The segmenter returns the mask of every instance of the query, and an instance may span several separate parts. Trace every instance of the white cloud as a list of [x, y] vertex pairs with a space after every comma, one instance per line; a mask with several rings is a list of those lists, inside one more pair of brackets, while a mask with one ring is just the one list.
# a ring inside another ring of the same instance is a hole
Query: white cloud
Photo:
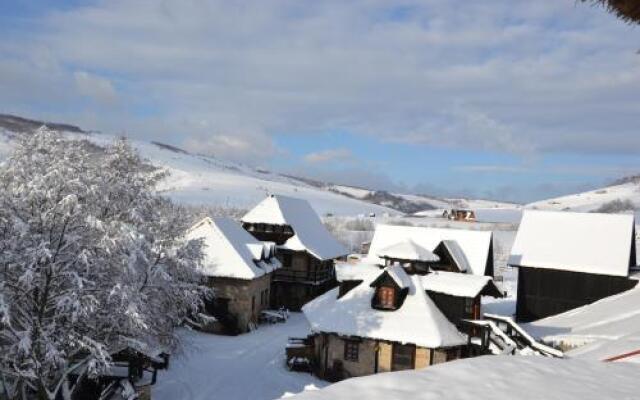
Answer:
[[77, 89], [81, 95], [89, 97], [102, 103], [111, 103], [115, 101], [117, 97], [116, 89], [108, 79], [82, 71], [75, 71], [74, 76], [75, 82]]
[[349, 160], [353, 157], [351, 151], [346, 148], [336, 148], [322, 151], [314, 152], [308, 154], [304, 156], [304, 160], [309, 163], [323, 163], [341, 161]]
[[[466, 3], [464, 13], [455, 1], [409, 0], [394, 2], [375, 0], [304, 2], [281, 0], [232, 3], [226, 0], [136, 1], [115, 0], [49, 13], [34, 22], [35, 28], [0, 46], [0, 71], [10, 70], [12, 74], [0, 74], [0, 107], [24, 110], [46, 97], [58, 98], [62, 109], [80, 109], [74, 119], [93, 121], [98, 129], [129, 132], [144, 138], [166, 138], [217, 153], [229, 149], [230, 156], [249, 159], [257, 154], [278, 154], [271, 137], [276, 133], [302, 134], [341, 130], [374, 137], [380, 140], [524, 154], [558, 152], [626, 153], [640, 147], [637, 125], [640, 57], [635, 54], [640, 33], [600, 9], [571, 1], [546, 0], [534, 2], [499, 0]], [[83, 103], [86, 95], [103, 102], [116, 97], [123, 106], [109, 111]], [[69, 82], [77, 85], [79, 98], [67, 92]], [[106, 77], [117, 76], [118, 92]], [[100, 76], [81, 71], [100, 71]]]

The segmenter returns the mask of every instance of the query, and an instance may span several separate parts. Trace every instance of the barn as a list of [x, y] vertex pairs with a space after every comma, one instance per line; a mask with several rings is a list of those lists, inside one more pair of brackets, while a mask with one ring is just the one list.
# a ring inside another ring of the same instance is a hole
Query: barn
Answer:
[[515, 317], [519, 321], [528, 322], [567, 311], [633, 288], [638, 282], [630, 277], [636, 267], [635, 220], [633, 215], [623, 215], [526, 210], [524, 214], [509, 258], [509, 265], [518, 268], [518, 291]]

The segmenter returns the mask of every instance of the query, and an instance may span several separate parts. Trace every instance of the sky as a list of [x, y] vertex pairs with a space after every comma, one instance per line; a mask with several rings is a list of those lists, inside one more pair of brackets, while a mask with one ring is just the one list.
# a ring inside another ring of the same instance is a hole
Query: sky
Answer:
[[196, 152], [284, 172], [358, 186], [436, 195], [478, 197], [527, 202], [597, 187], [623, 176], [640, 173], [640, 26], [627, 25], [601, 8], [573, 0], [512, 1], [494, 0], [453, 2], [448, 0], [252, 0], [137, 0], [83, 1], [25, 0], [0, 4], [0, 112], [78, 125], [86, 129], [172, 144]]

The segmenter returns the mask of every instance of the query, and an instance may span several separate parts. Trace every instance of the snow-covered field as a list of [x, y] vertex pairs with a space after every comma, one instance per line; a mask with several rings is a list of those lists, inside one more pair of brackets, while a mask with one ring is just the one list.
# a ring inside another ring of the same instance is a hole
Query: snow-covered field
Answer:
[[262, 325], [254, 332], [233, 337], [216, 335], [187, 330], [181, 332], [184, 350], [182, 354], [175, 355], [171, 358], [169, 370], [159, 372], [157, 384], [152, 387], [153, 400], [269, 400], [292, 394], [299, 393], [306, 389], [320, 388], [329, 384], [308, 374], [288, 371], [285, 366], [285, 347], [289, 336], [303, 337], [308, 334], [308, 325], [303, 315], [299, 313], [292, 313], [287, 322], [271, 325]]
[[319, 391], [309, 391], [293, 397], [292, 400], [345, 400], [349, 399], [386, 400], [391, 399], [414, 400], [542, 400], [599, 400], [608, 399], [625, 400], [638, 399], [637, 377], [640, 369], [637, 365], [624, 363], [609, 363], [554, 359], [532, 356], [486, 356], [449, 362], [421, 370], [387, 373], [344, 381]]
[[[564, 313], [539, 320], [524, 326], [529, 333], [548, 342], [576, 348], [567, 354], [572, 357], [598, 360], [602, 360], [640, 350], [640, 286], [628, 291]], [[625, 357], [623, 361], [640, 362], [640, 354], [632, 357]]]
[[594, 190], [560, 197], [527, 204], [525, 208], [535, 208], [543, 210], [561, 210], [583, 212], [588, 212], [595, 211], [615, 201], [628, 201], [635, 205], [636, 210], [640, 209], [640, 184], [631, 182], [612, 186]]

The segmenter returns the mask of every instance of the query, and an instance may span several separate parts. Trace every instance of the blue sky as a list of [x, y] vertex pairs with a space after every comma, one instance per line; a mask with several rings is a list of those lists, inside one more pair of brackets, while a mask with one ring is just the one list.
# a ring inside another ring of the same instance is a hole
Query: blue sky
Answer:
[[233, 1], [219, 0], [59, 1], [0, 2], [0, 112], [74, 123], [89, 129], [165, 142], [228, 159], [342, 183], [431, 194], [477, 196], [525, 202], [596, 187], [624, 175], [640, 172], [639, 96], [640, 90], [640, 31], [595, 7], [569, 0], [467, 2], [462, 13], [458, 2], [430, 0], [366, 0], [318, 2], [295, 0]]

